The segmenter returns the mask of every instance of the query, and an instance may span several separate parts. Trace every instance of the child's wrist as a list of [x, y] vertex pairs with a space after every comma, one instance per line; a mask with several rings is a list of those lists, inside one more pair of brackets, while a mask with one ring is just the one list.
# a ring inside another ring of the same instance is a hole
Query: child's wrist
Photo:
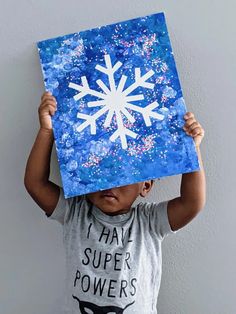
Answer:
[[53, 136], [53, 129], [49, 129], [42, 127], [40, 127], [39, 132], [45, 134], [50, 135], [48, 136]]

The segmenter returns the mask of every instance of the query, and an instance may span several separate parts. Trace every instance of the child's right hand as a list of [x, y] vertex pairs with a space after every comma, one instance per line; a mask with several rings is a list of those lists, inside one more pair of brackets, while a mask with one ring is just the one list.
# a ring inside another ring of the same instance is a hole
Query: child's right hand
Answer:
[[51, 131], [52, 130], [52, 126], [51, 115], [55, 115], [54, 114], [57, 109], [57, 106], [55, 97], [49, 92], [45, 92], [42, 96], [40, 105], [38, 109], [39, 118], [40, 126], [41, 129], [49, 130]]

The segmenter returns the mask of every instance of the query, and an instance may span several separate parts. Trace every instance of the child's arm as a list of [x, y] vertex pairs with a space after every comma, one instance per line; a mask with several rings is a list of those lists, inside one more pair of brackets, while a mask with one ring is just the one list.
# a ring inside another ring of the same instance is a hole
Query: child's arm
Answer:
[[201, 155], [200, 148], [200, 144], [204, 136], [204, 130], [200, 124], [196, 120], [192, 112], [188, 112], [184, 117], [186, 121], [184, 128], [185, 131], [188, 135], [193, 137], [195, 144], [199, 160], [200, 170], [198, 171], [183, 174], [181, 182], [180, 197], [173, 199], [168, 202], [168, 208], [167, 208], [170, 225], [172, 230], [177, 230], [182, 227], [188, 223], [202, 210], [205, 205], [206, 193], [206, 188], [205, 175]]
[[34, 200], [45, 212], [48, 216], [51, 215], [56, 206], [59, 199], [60, 191], [60, 187], [49, 180], [50, 170], [50, 161], [53, 143], [53, 132], [52, 127], [51, 118], [50, 114], [53, 115], [56, 109], [56, 101], [54, 97], [48, 93], [44, 93], [41, 99], [41, 103], [38, 109], [39, 118], [40, 122], [40, 128], [37, 135], [36, 139], [32, 148], [28, 159], [25, 171], [24, 184], [28, 192]]

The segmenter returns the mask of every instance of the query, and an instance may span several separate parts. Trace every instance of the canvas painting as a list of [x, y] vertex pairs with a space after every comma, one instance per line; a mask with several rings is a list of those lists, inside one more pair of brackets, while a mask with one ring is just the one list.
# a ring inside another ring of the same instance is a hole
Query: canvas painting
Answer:
[[193, 139], [185, 134], [182, 128], [184, 124], [183, 114], [187, 111], [178, 75], [165, 19], [164, 12], [150, 15], [103, 26], [38, 42], [37, 44], [46, 90], [51, 92], [56, 99], [58, 109], [52, 119], [53, 131], [65, 198], [71, 197], [157, 178], [185, 173], [199, 170], [199, 164]]

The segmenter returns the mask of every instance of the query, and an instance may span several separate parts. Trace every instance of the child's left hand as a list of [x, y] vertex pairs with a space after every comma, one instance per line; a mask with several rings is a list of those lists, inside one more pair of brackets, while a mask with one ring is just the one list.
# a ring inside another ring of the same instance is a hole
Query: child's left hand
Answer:
[[194, 140], [196, 148], [197, 147], [199, 147], [204, 136], [204, 130], [198, 121], [196, 121], [196, 120], [193, 113], [192, 112], [188, 112], [184, 115], [185, 123], [185, 124], [183, 128], [187, 135], [192, 136]]

